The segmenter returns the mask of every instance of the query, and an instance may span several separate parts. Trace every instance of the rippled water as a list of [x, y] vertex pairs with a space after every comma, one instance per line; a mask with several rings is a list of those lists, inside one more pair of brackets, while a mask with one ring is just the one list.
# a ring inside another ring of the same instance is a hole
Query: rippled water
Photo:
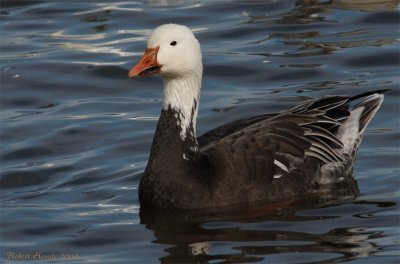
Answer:
[[[151, 0], [140, 2], [102, 1], [11, 1], [1, 0], [1, 23], [1, 257], [3, 261], [39, 263], [38, 258], [53, 263], [275, 263], [394, 263], [399, 261], [399, 112], [399, 15], [397, 1], [330, 0], [325, 1], [209, 1]], [[383, 106], [367, 130], [354, 171], [360, 193], [356, 198], [338, 194], [333, 198], [318, 197], [287, 208], [253, 208], [248, 211], [221, 215], [169, 217], [161, 215], [140, 218], [137, 191], [141, 173], [145, 167], [161, 103], [161, 79], [157, 77], [133, 80], [127, 79], [127, 71], [144, 51], [146, 39], [152, 28], [167, 22], [186, 24], [194, 30], [202, 44], [205, 70], [198, 125], [199, 133], [236, 118], [285, 109], [305, 99], [330, 94], [353, 94], [376, 89], [389, 89]]]

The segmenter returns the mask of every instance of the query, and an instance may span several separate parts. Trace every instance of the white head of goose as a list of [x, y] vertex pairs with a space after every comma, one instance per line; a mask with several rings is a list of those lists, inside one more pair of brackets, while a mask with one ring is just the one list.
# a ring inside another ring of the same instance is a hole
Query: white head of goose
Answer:
[[285, 111], [242, 119], [223, 125], [196, 138], [196, 120], [198, 112], [202, 73], [202, 57], [199, 43], [190, 29], [182, 25], [166, 24], [156, 28], [149, 38], [146, 51], [141, 59], [129, 72], [129, 77], [145, 76], [159, 74], [164, 78], [164, 101], [154, 138], [148, 163], [140, 183], [139, 197], [142, 208], [190, 209], [211, 208], [239, 205], [244, 205], [255, 202], [279, 202], [296, 199], [320, 185], [340, 181], [351, 175], [356, 153], [366, 127], [383, 102], [383, 90], [370, 92], [353, 96], [328, 96], [315, 100], [308, 100], [299, 105]]

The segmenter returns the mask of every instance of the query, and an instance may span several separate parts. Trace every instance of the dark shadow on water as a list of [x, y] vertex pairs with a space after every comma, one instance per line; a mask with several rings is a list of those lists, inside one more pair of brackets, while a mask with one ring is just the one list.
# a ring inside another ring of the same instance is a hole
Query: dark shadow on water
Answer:
[[0, 1], [0, 7], [3, 8], [15, 7], [29, 5], [33, 5], [41, 3], [45, 2], [44, 1], [26, 0], [21, 0], [17, 1], [13, 0], [4, 0]]
[[[343, 217], [343, 213], [335, 213], [335, 209], [347, 205], [353, 218], [363, 217], [354, 213], [352, 208], [367, 205], [375, 209], [395, 206], [395, 202], [379, 202], [359, 201], [355, 200], [359, 192], [356, 182], [353, 178], [350, 182], [336, 184], [325, 187], [294, 202], [285, 204], [260, 204], [236, 208], [226, 208], [216, 211], [199, 211], [141, 210], [140, 215], [142, 224], [154, 232], [156, 239], [153, 243], [173, 245], [165, 250], [170, 254], [159, 259], [163, 263], [205, 263], [218, 260], [222, 263], [263, 261], [283, 261], [276, 257], [280, 254], [302, 254], [302, 263], [309, 258], [309, 262], [320, 261], [327, 263], [334, 263], [366, 256], [377, 250], [378, 246], [366, 240], [385, 236], [381, 231], [369, 231], [350, 222], [348, 228], [342, 227], [338, 228], [328, 225], [321, 229], [325, 222], [334, 222]], [[220, 254], [212, 254], [216, 250]], [[301, 231], [302, 226], [308, 227]], [[303, 212], [313, 212], [308, 214]]]

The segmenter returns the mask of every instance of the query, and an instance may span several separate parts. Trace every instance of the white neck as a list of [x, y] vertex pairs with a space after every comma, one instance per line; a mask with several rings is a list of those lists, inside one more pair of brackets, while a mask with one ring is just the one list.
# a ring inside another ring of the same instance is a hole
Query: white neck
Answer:
[[202, 70], [198, 73], [194, 73], [179, 77], [170, 78], [168, 77], [164, 77], [164, 96], [163, 107], [166, 111], [169, 107], [177, 112], [178, 124], [181, 128], [180, 136], [183, 141], [186, 139], [187, 133], [190, 133], [190, 127], [193, 127], [192, 135], [195, 140], [196, 136], [196, 124], [198, 109], [202, 75]]

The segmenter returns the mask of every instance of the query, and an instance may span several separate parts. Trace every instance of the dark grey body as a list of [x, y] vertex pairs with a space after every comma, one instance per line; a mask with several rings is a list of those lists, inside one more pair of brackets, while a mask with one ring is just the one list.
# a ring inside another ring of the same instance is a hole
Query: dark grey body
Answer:
[[[169, 108], [162, 110], [155, 134], [149, 161], [140, 183], [139, 196], [142, 208], [168, 208], [185, 209], [214, 208], [258, 202], [275, 202], [295, 199], [319, 186], [323, 177], [334, 180], [336, 179], [350, 177], [356, 152], [365, 128], [379, 107], [383, 99], [378, 95], [384, 91], [377, 91], [352, 97], [342, 96], [331, 96], [316, 100], [311, 100], [284, 112], [260, 116], [239, 120], [214, 129], [198, 138], [198, 144], [191, 124], [183, 141], [180, 135], [179, 116], [174, 109]], [[363, 106], [358, 126], [358, 134], [349, 151], [343, 152], [343, 145], [338, 136], [339, 127], [350, 117], [350, 111]]]

